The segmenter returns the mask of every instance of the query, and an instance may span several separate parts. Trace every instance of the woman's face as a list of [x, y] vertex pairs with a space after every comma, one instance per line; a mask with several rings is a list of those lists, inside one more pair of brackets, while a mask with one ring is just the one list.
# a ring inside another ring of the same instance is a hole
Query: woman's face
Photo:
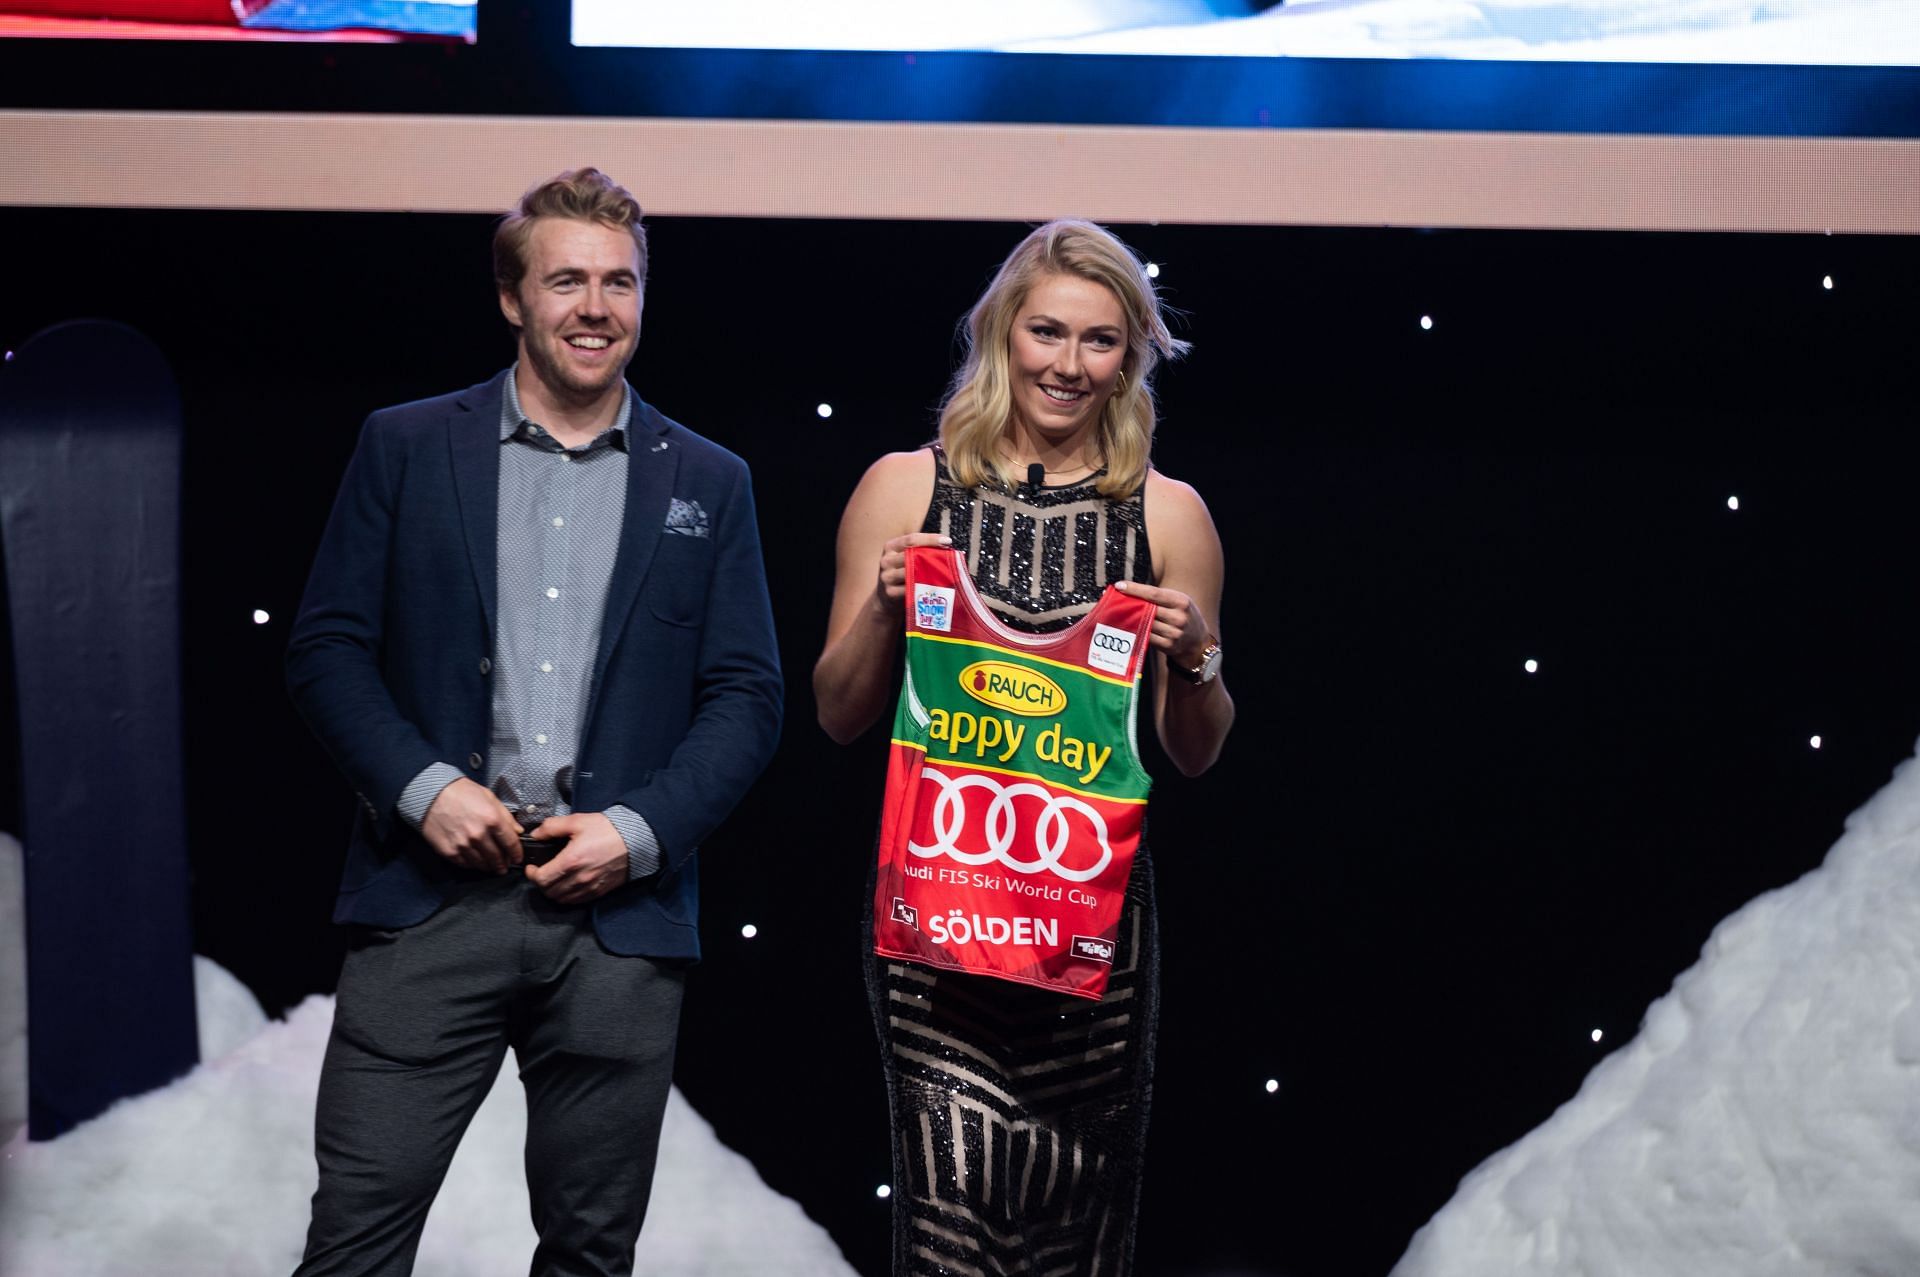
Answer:
[[1010, 369], [1013, 410], [1020, 424], [1050, 439], [1061, 439], [1096, 423], [1121, 371], [1127, 349], [1126, 317], [1118, 299], [1106, 286], [1075, 276], [1048, 273], [1037, 281], [1017, 314], [1010, 337]]

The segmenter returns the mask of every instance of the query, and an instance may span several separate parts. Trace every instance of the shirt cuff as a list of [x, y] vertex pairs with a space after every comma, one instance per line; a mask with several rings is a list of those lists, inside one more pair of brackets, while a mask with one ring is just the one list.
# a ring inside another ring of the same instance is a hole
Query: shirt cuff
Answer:
[[606, 809], [604, 814], [624, 839], [628, 853], [629, 881], [636, 882], [654, 876], [662, 866], [662, 854], [654, 831], [642, 815], [623, 805], [615, 805]]
[[449, 764], [437, 762], [427, 766], [404, 788], [396, 803], [396, 813], [416, 832], [420, 830], [431, 806], [445, 787], [464, 776], [463, 772]]

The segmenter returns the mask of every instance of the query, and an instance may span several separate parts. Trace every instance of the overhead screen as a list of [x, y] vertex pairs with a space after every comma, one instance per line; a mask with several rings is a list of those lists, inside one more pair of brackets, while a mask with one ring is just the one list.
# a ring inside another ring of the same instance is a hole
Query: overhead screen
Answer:
[[[662, 215], [1030, 220], [1071, 213], [1121, 222], [1920, 233], [1920, 0], [1098, 0], [691, 0], [583, 0], [550, 9], [479, 0], [480, 27], [498, 19], [502, 31], [432, 62], [357, 60], [304, 77], [262, 73], [248, 97], [175, 94], [154, 109], [0, 111], [0, 203], [492, 211], [559, 166], [592, 162], [620, 174]], [[324, 10], [321, 0], [268, 0], [257, 12]], [[167, 83], [218, 85], [194, 64]]]
[[861, 0], [792, 5], [784, 0], [702, 0], [697, 4], [649, 4], [620, 0], [574, 0], [572, 37], [577, 45], [640, 47], [1028, 52], [1232, 57], [1409, 58], [1664, 63], [1740, 63], [1818, 65], [1913, 65], [1920, 28], [1920, 7], [1907, 0], [1643, 0], [1448, 0], [1123, 0], [968, 0], [967, 4]]

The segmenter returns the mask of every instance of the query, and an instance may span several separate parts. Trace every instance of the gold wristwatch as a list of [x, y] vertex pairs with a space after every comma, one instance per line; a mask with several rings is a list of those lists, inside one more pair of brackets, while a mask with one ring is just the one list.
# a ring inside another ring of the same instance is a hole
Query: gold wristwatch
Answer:
[[1213, 680], [1218, 676], [1222, 658], [1222, 648], [1217, 639], [1210, 635], [1197, 664], [1189, 669], [1169, 661], [1168, 666], [1171, 672], [1193, 685], [1203, 685]]

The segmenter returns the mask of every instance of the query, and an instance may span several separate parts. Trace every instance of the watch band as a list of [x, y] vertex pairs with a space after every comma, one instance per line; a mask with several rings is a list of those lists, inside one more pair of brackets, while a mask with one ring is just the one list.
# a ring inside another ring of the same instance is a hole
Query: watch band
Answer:
[[1169, 669], [1187, 682], [1196, 685], [1203, 685], [1217, 677], [1222, 655], [1222, 647], [1216, 638], [1210, 636], [1197, 664], [1191, 668], [1181, 667], [1169, 661]]

